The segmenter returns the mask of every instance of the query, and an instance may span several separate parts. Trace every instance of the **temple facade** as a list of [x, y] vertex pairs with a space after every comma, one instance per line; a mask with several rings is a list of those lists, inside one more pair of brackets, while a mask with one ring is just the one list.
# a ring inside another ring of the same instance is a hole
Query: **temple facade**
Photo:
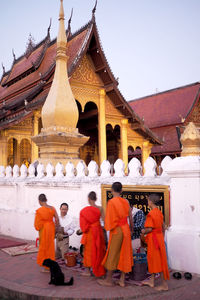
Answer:
[[[162, 140], [146, 126], [144, 122], [135, 112], [123, 97], [118, 88], [118, 82], [114, 76], [104, 54], [99, 37], [94, 12], [91, 21], [75, 33], [71, 34], [70, 19], [66, 33], [68, 38], [66, 53], [68, 57], [67, 70], [71, 89], [77, 105], [79, 114], [77, 127], [80, 134], [88, 137], [88, 141], [80, 149], [80, 158], [84, 160], [87, 165], [92, 159], [100, 164], [107, 159], [113, 164], [119, 157], [128, 165], [128, 149], [137, 149], [140, 154], [140, 158], [143, 163], [151, 152], [152, 147], [162, 145]], [[31, 38], [24, 54], [16, 60], [15, 54], [11, 69], [7, 72], [3, 69], [0, 87], [0, 165], [30, 164], [40, 158], [40, 148], [33, 142], [32, 137], [37, 136], [43, 127], [41, 116], [41, 110], [51, 87], [55, 72], [56, 40], [50, 40], [50, 26], [45, 37], [39, 44], [34, 45]]]

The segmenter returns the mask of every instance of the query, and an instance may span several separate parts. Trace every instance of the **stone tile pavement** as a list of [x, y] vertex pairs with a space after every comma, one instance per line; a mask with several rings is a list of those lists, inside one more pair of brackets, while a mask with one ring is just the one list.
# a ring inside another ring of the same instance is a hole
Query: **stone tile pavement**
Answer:
[[158, 292], [148, 287], [137, 286], [129, 284], [124, 288], [118, 286], [110, 287], [105, 287], [99, 286], [94, 277], [88, 278], [82, 276], [80, 271], [70, 270], [70, 268], [64, 268], [63, 270], [65, 274], [66, 281], [72, 276], [74, 276], [75, 284], [71, 287], [57, 287], [48, 285], [49, 277], [49, 273], [40, 273], [40, 268], [36, 263], [36, 254], [29, 254], [12, 257], [1, 251], [0, 252], [0, 300], [10, 299], [37, 300], [51, 299], [55, 300], [64, 299], [113, 299], [124, 299], [165, 300], [195, 300], [200, 299], [200, 277], [196, 276], [193, 277], [192, 281], [186, 281], [184, 278], [178, 281], [172, 278], [169, 283], [169, 291], [165, 292]]

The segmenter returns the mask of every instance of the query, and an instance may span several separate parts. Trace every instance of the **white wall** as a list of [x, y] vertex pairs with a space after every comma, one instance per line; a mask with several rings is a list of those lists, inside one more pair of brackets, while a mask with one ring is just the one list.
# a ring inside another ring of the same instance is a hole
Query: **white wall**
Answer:
[[200, 274], [200, 157], [181, 157], [173, 160], [168, 167], [166, 171], [171, 178], [170, 189], [171, 187], [171, 210], [170, 208], [171, 216], [171, 225], [167, 233], [167, 240], [169, 255], [169, 259], [171, 268], [183, 271], [186, 271]]
[[[74, 219], [77, 229], [79, 228], [79, 214], [81, 209], [88, 205], [87, 197], [90, 191], [96, 191], [98, 199], [97, 204], [101, 205], [101, 184], [111, 184], [115, 181], [119, 181], [127, 185], [164, 185], [169, 183], [169, 178], [165, 177], [155, 177], [155, 171], [156, 165], [152, 158], [147, 162], [146, 169], [150, 176], [146, 177], [138, 174], [138, 170], [141, 169], [141, 164], [137, 159], [133, 159], [130, 169], [131, 171], [128, 177], [124, 175], [124, 165], [122, 161], [118, 160], [115, 165], [115, 176], [110, 176], [110, 165], [107, 161], [102, 164], [101, 169], [101, 177], [98, 173], [98, 167], [95, 162], [90, 163], [87, 170], [84, 164], [80, 163], [77, 167], [77, 175], [73, 177], [72, 164], [66, 167], [66, 173], [63, 176], [64, 168], [60, 163], [56, 167], [56, 173], [53, 177], [53, 166], [48, 166], [44, 174], [44, 168], [41, 164], [38, 168], [38, 174], [36, 178], [31, 165], [28, 174], [26, 168], [23, 164], [20, 169], [16, 166], [12, 169], [10, 166], [5, 169], [0, 166], [0, 233], [24, 239], [35, 240], [38, 235], [33, 226], [34, 222], [35, 210], [39, 208], [38, 195], [42, 193], [46, 194], [49, 204], [55, 207], [58, 213], [61, 202], [67, 202], [69, 205], [69, 213]], [[77, 247], [80, 242], [80, 238], [74, 233], [70, 238], [70, 244]], [[86, 177], [85, 173], [90, 173]]]
[[[25, 239], [30, 239], [34, 240], [38, 234], [33, 227], [35, 210], [39, 207], [38, 200], [38, 195], [42, 193], [46, 194], [50, 205], [53, 205], [58, 210], [61, 203], [65, 202], [69, 203], [69, 214], [73, 216], [78, 228], [80, 210], [87, 205], [87, 196], [89, 192], [93, 190], [97, 193], [99, 206], [101, 203], [101, 184], [111, 184], [115, 181], [119, 181], [125, 185], [169, 185], [171, 194], [170, 205], [170, 213], [171, 225], [166, 234], [170, 267], [182, 271], [187, 271], [200, 274], [200, 157], [186, 157], [176, 158], [172, 160], [167, 156], [162, 163], [163, 172], [161, 176], [156, 176], [156, 163], [152, 158], [148, 158], [145, 164], [145, 175], [141, 177], [141, 164], [137, 159], [133, 159], [129, 165], [129, 174], [125, 177], [123, 161], [119, 160], [114, 164], [115, 176], [110, 176], [110, 163], [104, 160], [99, 171], [95, 162], [90, 163], [87, 169], [82, 162], [77, 166], [76, 171], [74, 176], [74, 168], [72, 164], [66, 165], [66, 173], [62, 164], [58, 164], [55, 171], [52, 165], [47, 166], [45, 174], [43, 165], [38, 165], [38, 174], [35, 178], [32, 165], [27, 172], [26, 166], [12, 168], [8, 167], [5, 169], [0, 166], [0, 233]], [[79, 246], [80, 238], [74, 234], [71, 238], [71, 244], [74, 246]]]

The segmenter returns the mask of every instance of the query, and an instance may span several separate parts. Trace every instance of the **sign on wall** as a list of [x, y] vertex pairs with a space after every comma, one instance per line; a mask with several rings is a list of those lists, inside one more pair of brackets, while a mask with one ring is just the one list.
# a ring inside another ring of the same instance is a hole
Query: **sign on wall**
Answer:
[[[123, 188], [122, 197], [128, 200], [130, 204], [130, 205], [142, 210], [146, 216], [150, 210], [147, 199], [148, 195], [152, 193], [158, 194], [160, 198], [159, 204], [158, 206], [164, 216], [165, 223], [167, 226], [170, 224], [169, 207], [169, 187], [167, 186], [134, 186], [124, 185]], [[104, 209], [105, 210], [106, 210], [107, 202], [113, 197], [111, 191], [111, 185], [102, 185], [102, 205]]]

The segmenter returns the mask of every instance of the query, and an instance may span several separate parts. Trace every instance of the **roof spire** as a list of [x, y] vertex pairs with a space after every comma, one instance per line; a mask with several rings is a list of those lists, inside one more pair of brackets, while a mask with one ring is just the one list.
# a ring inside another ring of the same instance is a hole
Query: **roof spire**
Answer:
[[71, 36], [71, 22], [73, 14], [73, 8], [72, 8], [70, 17], [68, 21], [68, 37]]
[[35, 46], [35, 40], [31, 34], [30, 32], [28, 39], [28, 42], [27, 42], [25, 54], [25, 55], [27, 59], [32, 52]]
[[12, 55], [13, 53], [14, 62], [16, 60], [16, 56], [14, 52], [14, 49], [12, 49]]
[[3, 61], [2, 63], [3, 75], [5, 74], [5, 66], [3, 65]]
[[47, 36], [50, 36], [50, 31], [52, 22], [52, 18], [50, 18], [50, 22], [49, 26], [47, 30]]
[[97, 4], [97, 0], [95, 2], [95, 3], [94, 7], [92, 11], [92, 19], [95, 19], [95, 15]]

